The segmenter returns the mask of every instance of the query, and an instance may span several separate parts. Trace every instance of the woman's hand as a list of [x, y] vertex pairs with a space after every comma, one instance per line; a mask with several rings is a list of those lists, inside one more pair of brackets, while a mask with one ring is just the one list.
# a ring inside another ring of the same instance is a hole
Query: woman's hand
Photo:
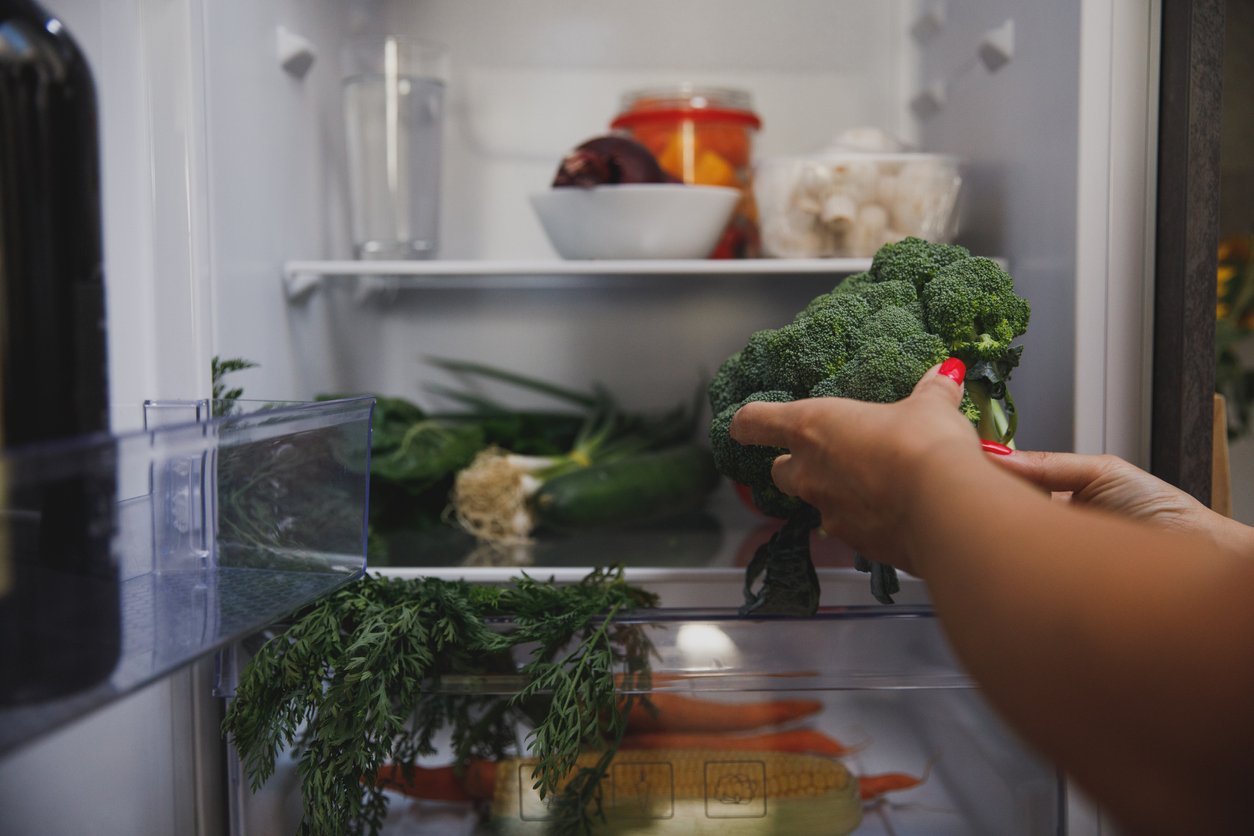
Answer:
[[776, 459], [771, 475], [783, 492], [801, 498], [821, 511], [823, 531], [844, 541], [868, 557], [913, 571], [910, 517], [925, 471], [985, 467], [974, 429], [957, 409], [962, 393], [961, 382], [965, 371], [960, 361], [950, 360], [924, 375], [910, 396], [894, 404], [874, 404], [838, 398], [815, 398], [786, 403], [749, 403], [734, 416], [730, 435], [740, 443], [784, 447], [791, 452]]
[[1009, 471], [1050, 492], [1055, 501], [1094, 508], [1180, 532], [1202, 534], [1227, 547], [1252, 547], [1249, 529], [1211, 510], [1190, 495], [1114, 455], [1089, 455], [1027, 451], [1017, 451], [1009, 455], [991, 457]]

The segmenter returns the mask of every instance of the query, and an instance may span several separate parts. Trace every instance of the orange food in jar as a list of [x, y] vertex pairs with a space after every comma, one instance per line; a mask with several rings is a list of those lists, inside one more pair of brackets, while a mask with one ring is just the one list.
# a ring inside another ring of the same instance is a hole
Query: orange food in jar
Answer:
[[674, 88], [636, 91], [624, 95], [622, 110], [611, 123], [611, 128], [628, 134], [651, 150], [666, 173], [685, 183], [731, 187], [741, 190], [741, 200], [712, 258], [743, 258], [759, 256], [757, 217], [751, 181], [752, 138], [761, 125], [760, 120], [752, 110], [749, 93], [738, 90], [683, 85]]

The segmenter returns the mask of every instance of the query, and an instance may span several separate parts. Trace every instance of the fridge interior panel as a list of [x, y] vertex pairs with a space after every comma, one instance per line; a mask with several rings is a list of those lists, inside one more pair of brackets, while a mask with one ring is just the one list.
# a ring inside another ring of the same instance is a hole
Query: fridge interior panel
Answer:
[[[1071, 449], [1072, 439], [1071, 415], [1074, 409], [1076, 260], [1080, 72], [1079, 46], [1081, 2], [1041, 4], [1014, 1], [995, 4], [947, 4], [945, 27], [920, 47], [920, 84], [942, 84], [946, 92], [944, 106], [920, 123], [921, 140], [927, 148], [959, 154], [967, 161], [962, 241], [975, 251], [1005, 253], [1018, 290], [1032, 302], [1032, 323], [1022, 341], [1025, 347], [1023, 364], [1015, 373], [1012, 387], [1021, 416], [1021, 445], [1028, 449]], [[1013, 26], [1013, 58], [992, 72], [975, 55], [978, 38], [1008, 22]]]

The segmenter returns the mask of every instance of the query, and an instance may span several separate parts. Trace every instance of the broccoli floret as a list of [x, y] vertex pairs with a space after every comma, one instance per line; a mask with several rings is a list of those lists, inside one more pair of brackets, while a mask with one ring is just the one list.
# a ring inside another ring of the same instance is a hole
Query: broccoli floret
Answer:
[[810, 507], [798, 498], [783, 493], [772, 483], [760, 484], [750, 488], [751, 498], [756, 508], [764, 515], [779, 518], [788, 518], [802, 509]]
[[796, 400], [790, 393], [778, 390], [756, 392], [724, 409], [713, 418], [710, 429], [711, 450], [716, 466], [720, 472], [732, 479], [753, 489], [760, 486], [773, 485], [771, 478], [771, 468], [775, 458], [786, 450], [756, 445], [744, 445], [731, 438], [729, 431], [735, 413], [747, 403], [760, 401], [769, 402], [788, 402]]
[[911, 282], [899, 280], [863, 285], [858, 291], [858, 295], [867, 302], [873, 313], [887, 307], [900, 307], [909, 310], [916, 319], [922, 320], [922, 308], [918, 293]]
[[872, 311], [871, 306], [861, 291], [843, 291], [842, 286], [820, 295], [811, 300], [802, 311], [798, 313], [794, 321], [814, 316], [821, 313], [832, 316], [839, 323], [843, 330], [857, 329]]
[[977, 429], [981, 437], [1008, 444], [1013, 438], [1018, 422], [1006, 384], [1011, 372], [1018, 365], [1021, 347], [1012, 346], [1012, 341], [1026, 331], [1030, 316], [1030, 303], [1015, 293], [1011, 275], [987, 258], [972, 257], [951, 263], [942, 269], [922, 292], [925, 326], [945, 341], [949, 352], [967, 363], [966, 394], [978, 413]]
[[873, 283], [876, 281], [869, 271], [867, 271], [849, 275], [833, 289], [832, 293], [849, 293], [860, 292], [864, 287]]
[[750, 392], [780, 388], [770, 386], [756, 385], [771, 378], [771, 346], [774, 340], [774, 329], [762, 329], [751, 334], [745, 346], [739, 353], [740, 358], [738, 375], [742, 386], [751, 385]]
[[936, 336], [921, 331], [903, 340], [888, 336], [871, 337], [862, 346], [852, 359], [835, 374], [817, 384], [810, 392], [811, 397], [833, 396], [880, 403], [891, 403], [906, 397], [927, 370], [946, 356], [944, 344]]
[[728, 406], [741, 400], [756, 388], [746, 377], [742, 366], [741, 357], [742, 352], [737, 351], [726, 359], [712, 378], [707, 389], [712, 414], [716, 415], [721, 412]]
[[1026, 331], [1030, 314], [1029, 302], [1015, 293], [1012, 277], [991, 259], [974, 257], [954, 262], [941, 269], [923, 291], [922, 296], [925, 323], [928, 329], [945, 340], [951, 352], [969, 365], [981, 360], [998, 360], [1009, 350], [1011, 342]]
[[741, 355], [742, 375], [759, 383], [757, 389], [781, 389], [789, 392], [795, 397], [804, 397], [815, 383], [835, 373], [852, 355], [853, 351], [862, 339], [862, 333], [870, 311], [868, 304], [859, 296], [833, 297], [828, 293], [799, 314], [794, 321], [779, 328], [754, 332]]
[[883, 282], [899, 280], [911, 282], [920, 293], [944, 266], [959, 260], [970, 257], [970, 251], [958, 245], [934, 244], [915, 237], [908, 237], [898, 242], [883, 245], [873, 258], [870, 273], [875, 282]]
[[861, 346], [871, 339], [880, 338], [889, 338], [900, 343], [911, 337], [926, 333], [920, 318], [915, 316], [909, 309], [897, 306], [886, 306], [870, 316], [865, 322], [858, 342]]

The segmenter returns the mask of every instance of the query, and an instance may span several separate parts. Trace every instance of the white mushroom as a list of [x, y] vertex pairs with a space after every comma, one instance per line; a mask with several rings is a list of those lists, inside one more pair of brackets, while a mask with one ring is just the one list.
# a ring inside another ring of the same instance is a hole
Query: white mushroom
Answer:
[[819, 219], [826, 225], [835, 231], [843, 231], [853, 225], [859, 212], [859, 205], [848, 193], [837, 192], [831, 194], [824, 200], [819, 213]]
[[849, 233], [848, 250], [847, 255], [854, 257], [871, 257], [885, 241], [888, 230], [888, 211], [878, 204], [869, 203], [861, 206], [855, 223]]

